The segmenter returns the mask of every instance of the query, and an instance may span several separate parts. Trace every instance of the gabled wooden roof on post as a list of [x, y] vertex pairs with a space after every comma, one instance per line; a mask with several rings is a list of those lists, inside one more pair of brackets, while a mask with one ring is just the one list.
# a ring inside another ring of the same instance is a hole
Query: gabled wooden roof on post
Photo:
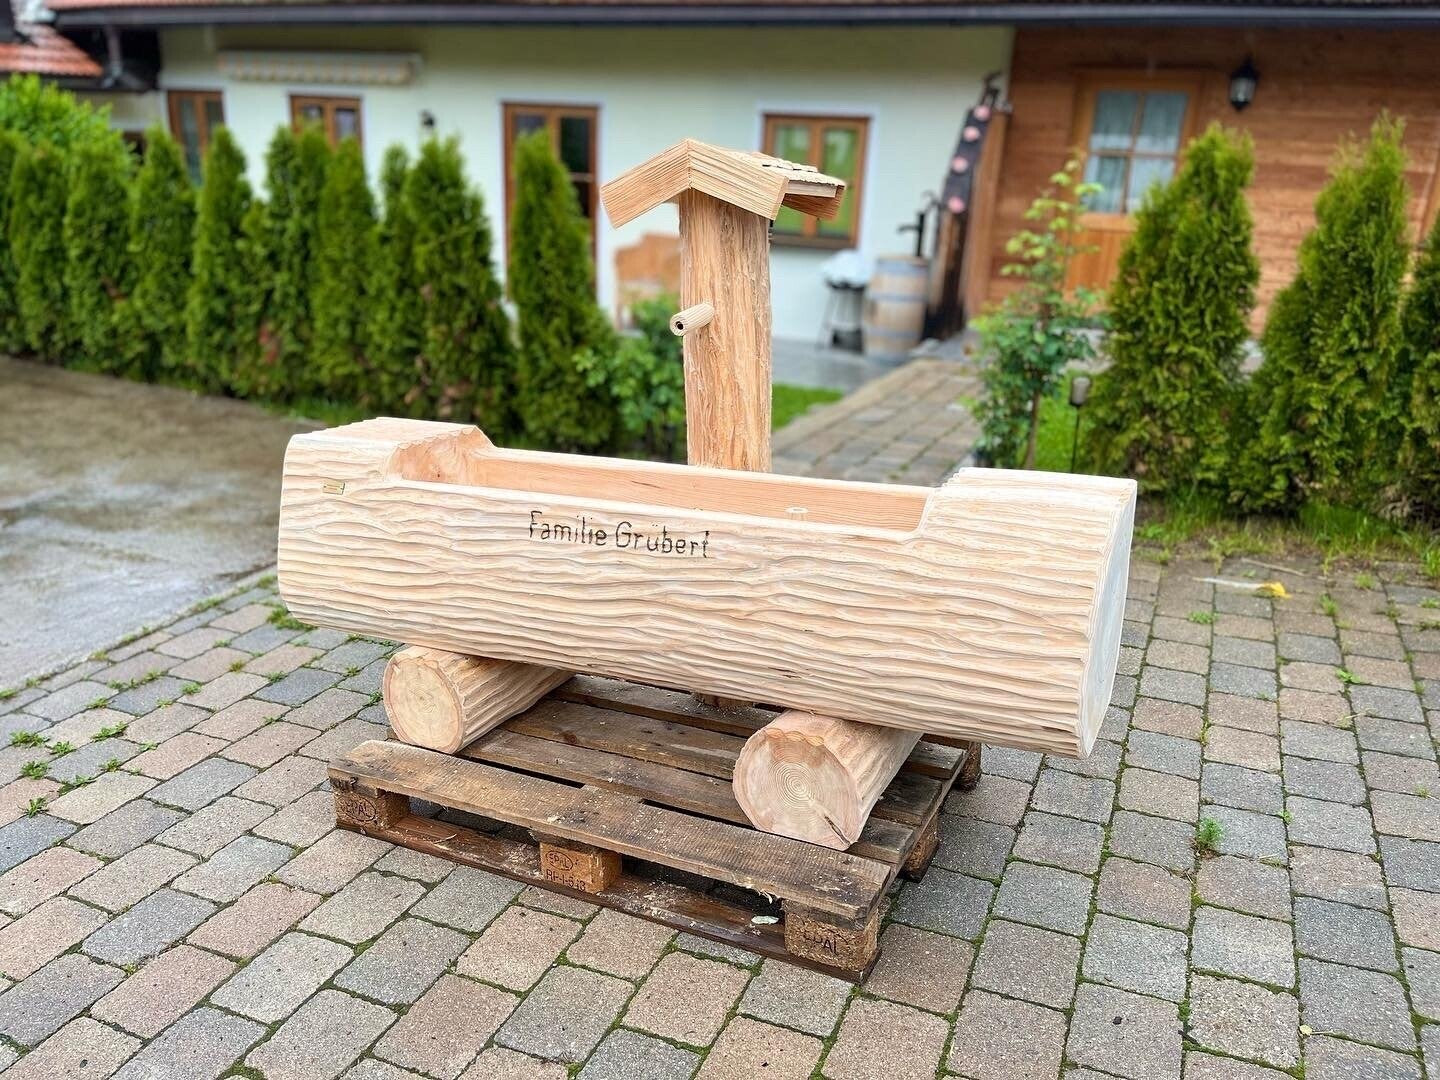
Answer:
[[687, 190], [696, 190], [774, 221], [783, 205], [826, 220], [837, 216], [846, 182], [820, 172], [811, 165], [799, 164], [759, 153], [725, 148], [686, 138], [602, 186], [601, 198], [612, 225], [618, 227]]

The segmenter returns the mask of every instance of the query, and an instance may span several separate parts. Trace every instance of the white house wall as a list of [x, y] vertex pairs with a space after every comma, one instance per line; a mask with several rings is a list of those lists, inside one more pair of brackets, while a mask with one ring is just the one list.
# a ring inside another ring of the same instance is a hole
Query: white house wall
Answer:
[[[374, 177], [386, 145], [397, 141], [414, 150], [422, 139], [421, 111], [433, 113], [439, 135], [458, 134], [471, 174], [483, 191], [497, 234], [503, 226], [502, 104], [508, 102], [581, 104], [599, 106], [598, 167], [602, 182], [686, 135], [723, 145], [759, 148], [763, 113], [782, 111], [869, 117], [859, 247], [871, 255], [907, 251], [914, 239], [896, 229], [912, 221], [924, 192], [938, 190], [965, 109], [975, 100], [985, 73], [1007, 69], [1011, 45], [1008, 29], [928, 27], [911, 29], [707, 28], [692, 29], [409, 27], [349, 28], [266, 29], [185, 29], [164, 32], [162, 84], [169, 89], [222, 89], [225, 116], [248, 158], [251, 179], [262, 183], [264, 147], [277, 125], [288, 122], [290, 93], [327, 93], [360, 98], [366, 163]], [[409, 52], [422, 58], [416, 78], [404, 86], [327, 85], [240, 81], [219, 74], [215, 55], [219, 49]], [[773, 252], [774, 331], [778, 337], [808, 338], [817, 334], [826, 296], [817, 268], [830, 252], [774, 246]], [[666, 205], [617, 231], [602, 220], [598, 232], [598, 286], [602, 304], [612, 309], [615, 289], [614, 252], [648, 232], [676, 232], [674, 209]]]

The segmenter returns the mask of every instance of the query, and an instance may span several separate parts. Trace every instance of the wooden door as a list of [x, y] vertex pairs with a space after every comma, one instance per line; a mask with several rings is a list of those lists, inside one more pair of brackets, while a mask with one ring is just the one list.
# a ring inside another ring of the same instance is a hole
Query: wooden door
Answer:
[[1196, 76], [1158, 74], [1152, 75], [1105, 72], [1082, 77], [1077, 105], [1074, 144], [1083, 156], [1085, 181], [1102, 185], [1102, 190], [1088, 201], [1089, 211], [1081, 217], [1079, 243], [1086, 251], [1072, 259], [1067, 276], [1067, 287], [1086, 287], [1102, 291], [1113, 280], [1121, 254], [1133, 230], [1133, 216], [1151, 185], [1168, 182], [1176, 171], [1184, 147], [1193, 133], [1199, 82]]

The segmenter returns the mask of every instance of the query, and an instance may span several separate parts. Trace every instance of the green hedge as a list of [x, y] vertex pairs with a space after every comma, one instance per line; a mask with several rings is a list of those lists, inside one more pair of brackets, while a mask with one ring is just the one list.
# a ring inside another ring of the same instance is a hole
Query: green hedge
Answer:
[[48, 362], [169, 382], [337, 416], [357, 411], [476, 422], [498, 441], [565, 449], [674, 454], [683, 380], [677, 349], [651, 335], [620, 339], [595, 303], [587, 232], [571, 185], [542, 134], [519, 147], [511, 287], [519, 317], [518, 336], [505, 307], [493, 258], [494, 237], [481, 195], [468, 180], [457, 142], [428, 140], [413, 163], [398, 145], [385, 151], [378, 213], [355, 139], [332, 151], [319, 129], [278, 129], [267, 150], [264, 195], [252, 192], [240, 147], [223, 127], [211, 135], [198, 190], [190, 183], [178, 145], [162, 129], [151, 130], [139, 168], [100, 111], [31, 76], [0, 83], [0, 238], [0, 350], [28, 353]]

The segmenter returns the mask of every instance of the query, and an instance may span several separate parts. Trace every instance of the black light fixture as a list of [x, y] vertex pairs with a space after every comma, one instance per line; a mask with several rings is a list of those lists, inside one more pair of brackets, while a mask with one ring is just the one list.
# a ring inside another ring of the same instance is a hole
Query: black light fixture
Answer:
[[1252, 58], [1247, 56], [1244, 62], [1231, 73], [1229, 84], [1229, 102], [1237, 112], [1242, 111], [1251, 104], [1254, 98], [1259, 78], [1259, 73], [1253, 64]]
[[422, 109], [420, 115], [420, 119], [421, 127], [427, 135], [433, 134], [436, 127], [436, 119], [433, 113], [427, 109]]
[[1077, 375], [1071, 380], [1069, 395], [1069, 404], [1076, 409], [1076, 417], [1072, 440], [1072, 448], [1069, 471], [1073, 473], [1075, 469], [1075, 462], [1080, 430], [1081, 412], [1088, 399], [1091, 383], [1091, 377], [1084, 375]]

